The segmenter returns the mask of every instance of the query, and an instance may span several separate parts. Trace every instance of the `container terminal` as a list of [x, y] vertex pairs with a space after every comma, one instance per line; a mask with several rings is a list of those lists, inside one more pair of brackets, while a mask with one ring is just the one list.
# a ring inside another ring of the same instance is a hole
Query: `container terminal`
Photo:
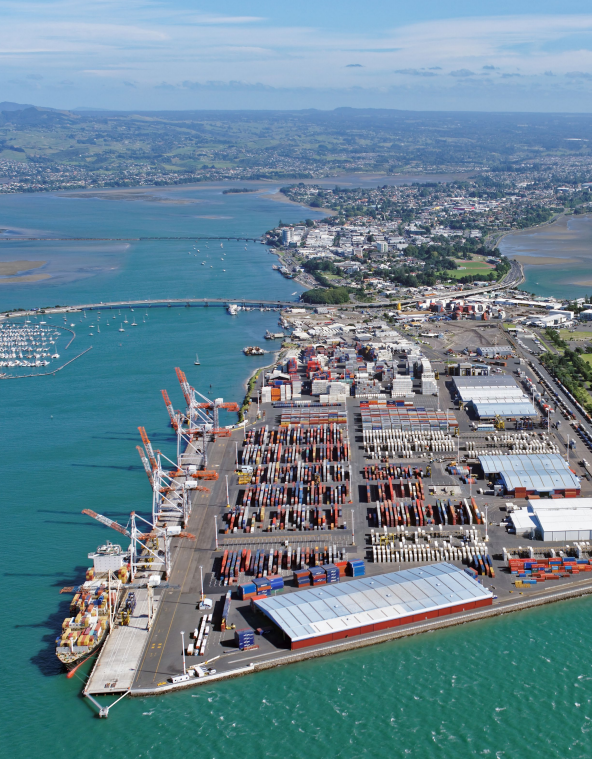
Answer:
[[[501, 330], [487, 332], [491, 356], [477, 355], [470, 362], [451, 355], [445, 335], [426, 344], [390, 327], [365, 327], [337, 340], [333, 333], [295, 340], [250, 385], [244, 421], [223, 427], [221, 414], [240, 410], [237, 403], [204, 397], [176, 368], [184, 409], [176, 410], [167, 391], [162, 393], [177, 440], [176, 457], [155, 451], [143, 427], [138, 448], [153, 499], [150, 514], [132, 514], [126, 526], [88, 510], [84, 513], [118, 532], [118, 547], [97, 549], [82, 587], [63, 589], [78, 596], [55, 645], [58, 655], [70, 654], [76, 667], [90, 655], [92, 662], [83, 691], [104, 717], [123, 696], [156, 695], [265, 669], [592, 592], [592, 489], [585, 455], [592, 446], [592, 422], [579, 404], [550, 377], [531, 351]], [[100, 641], [91, 639], [98, 623], [82, 626], [98, 608], [108, 620]], [[303, 329], [283, 313], [279, 325], [294, 335]], [[476, 331], [471, 324], [463, 339], [472, 340]]]

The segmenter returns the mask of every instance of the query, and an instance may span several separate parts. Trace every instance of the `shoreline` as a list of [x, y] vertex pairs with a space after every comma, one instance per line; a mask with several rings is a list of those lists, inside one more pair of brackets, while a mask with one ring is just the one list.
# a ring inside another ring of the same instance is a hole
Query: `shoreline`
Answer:
[[339, 212], [326, 208], [313, 208], [309, 206], [305, 206], [289, 199], [289, 198], [279, 191], [272, 194], [266, 194], [264, 190], [258, 190], [253, 193], [257, 194], [261, 197], [278, 202], [290, 204], [316, 212], [323, 213], [327, 216], [337, 216]]
[[244, 675], [278, 667], [389, 642], [395, 640], [501, 616], [571, 599], [592, 595], [592, 581], [587, 579], [582, 587], [567, 590], [547, 591], [539, 591], [545, 595], [536, 598], [526, 598], [520, 601], [511, 601], [492, 606], [485, 610], [465, 613], [429, 622], [412, 625], [405, 629], [393, 629], [389, 632], [364, 638], [354, 639], [347, 642], [298, 653], [289, 652], [267, 662], [255, 663], [250, 662], [246, 665], [231, 671], [175, 685], [171, 684], [152, 689], [130, 689], [129, 697], [151, 697], [184, 690], [218, 681], [233, 679]]

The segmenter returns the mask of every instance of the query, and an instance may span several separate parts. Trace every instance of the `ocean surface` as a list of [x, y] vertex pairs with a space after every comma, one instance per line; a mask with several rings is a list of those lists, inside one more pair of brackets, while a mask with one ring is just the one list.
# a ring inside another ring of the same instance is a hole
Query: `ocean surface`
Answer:
[[[520, 289], [537, 295], [576, 299], [585, 296], [592, 295], [592, 218], [589, 214], [563, 217], [553, 224], [503, 237], [499, 246], [502, 253], [510, 259], [517, 255], [524, 266], [525, 280]], [[545, 263], [543, 259], [551, 259], [552, 263]], [[529, 258], [538, 263], [529, 264]]]
[[[125, 522], [130, 511], [149, 512], [150, 490], [135, 448], [141, 424], [156, 445], [172, 457], [175, 445], [159, 390], [167, 388], [176, 408], [183, 402], [173, 369], [181, 365], [192, 383], [207, 395], [241, 401], [249, 372], [270, 360], [243, 357], [242, 346], [263, 343], [262, 334], [277, 323], [276, 313], [253, 311], [232, 317], [223, 309], [173, 308], [124, 311], [114, 319], [101, 314], [101, 333], [96, 335], [97, 312], [67, 317], [77, 336], [67, 351], [63, 340], [58, 350], [63, 358], [93, 346], [93, 350], [55, 376], [0, 381], [0, 493], [2, 514], [1, 687], [2, 755], [10, 759], [119, 757], [296, 758], [412, 757], [418, 759], [480, 757], [591, 757], [592, 751], [592, 600], [583, 599], [300, 664], [160, 698], [124, 699], [104, 721], [96, 718], [94, 707], [80, 696], [82, 681], [64, 677], [53, 652], [53, 642], [70, 605], [60, 588], [80, 582], [88, 564], [87, 553], [117, 535], [79, 513], [86, 507]], [[300, 288], [270, 269], [276, 259], [256, 243], [197, 243], [92, 243], [71, 242], [0, 243], [0, 259], [46, 261], [51, 278], [37, 283], [0, 286], [0, 308], [98, 301], [123, 297], [253, 296], [290, 298]], [[281, 220], [298, 221], [312, 211], [251, 195], [223, 195], [216, 189], [158, 191], [161, 200], [73, 199], [63, 195], [0, 196], [0, 227], [55, 237], [161, 235], [258, 235]], [[198, 351], [202, 366], [192, 365]]]

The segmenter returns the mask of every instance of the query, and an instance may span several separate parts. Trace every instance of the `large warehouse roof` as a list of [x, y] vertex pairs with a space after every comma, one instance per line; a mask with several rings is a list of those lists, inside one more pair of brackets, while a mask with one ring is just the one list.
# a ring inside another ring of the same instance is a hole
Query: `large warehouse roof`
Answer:
[[482, 375], [480, 376], [455, 376], [452, 378], [455, 386], [461, 397], [465, 396], [470, 399], [484, 393], [488, 393], [495, 396], [502, 397], [509, 395], [523, 394], [513, 378], [506, 375]]
[[485, 474], [499, 474], [503, 481], [508, 491], [513, 491], [517, 488], [525, 488], [529, 491], [536, 492], [547, 492], [557, 490], [580, 490], [580, 483], [577, 477], [572, 473], [564, 459], [558, 454], [524, 454], [500, 456], [490, 455], [480, 456], [479, 460]]
[[331, 584], [253, 602], [294, 641], [324, 636], [329, 634], [414, 615], [422, 611], [443, 609], [466, 602], [481, 601], [492, 597], [491, 593], [461, 570], [451, 564], [440, 563], [376, 576], [369, 576], [341, 584]]

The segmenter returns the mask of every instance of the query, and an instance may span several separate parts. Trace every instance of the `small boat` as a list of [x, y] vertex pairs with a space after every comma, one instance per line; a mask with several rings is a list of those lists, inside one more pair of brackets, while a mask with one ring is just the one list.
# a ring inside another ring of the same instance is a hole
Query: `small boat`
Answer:
[[118, 331], [120, 332], [124, 332], [125, 331], [122, 325], [122, 323]]
[[206, 262], [204, 261], [202, 261], [201, 265], [206, 265]]
[[132, 326], [138, 326], [136, 322], [134, 321], [136, 320], [134, 320], [131, 325]]
[[97, 327], [97, 332], [100, 333], [100, 326]]
[[200, 361], [197, 352], [196, 354], [194, 364], [195, 365], [200, 365]]

